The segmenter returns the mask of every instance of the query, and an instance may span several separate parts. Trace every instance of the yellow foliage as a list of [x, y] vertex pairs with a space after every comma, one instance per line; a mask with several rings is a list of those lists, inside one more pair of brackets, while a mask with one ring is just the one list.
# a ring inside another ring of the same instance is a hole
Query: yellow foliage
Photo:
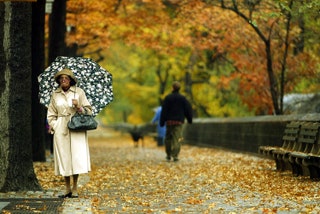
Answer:
[[[262, 38], [266, 39], [270, 38], [272, 50], [272, 69], [279, 85], [281, 81], [282, 66], [286, 65], [284, 79], [285, 86], [284, 92], [300, 91], [317, 92], [320, 84], [315, 80], [319, 69], [319, 58], [317, 54], [320, 46], [317, 42], [318, 22], [314, 20], [309, 20], [305, 22], [308, 38], [305, 42], [305, 51], [300, 54], [294, 54], [295, 43], [300, 40], [301, 27], [295, 20], [301, 17], [294, 17], [289, 34], [289, 43], [288, 56], [285, 63], [283, 61], [286, 30], [285, 24], [286, 18], [283, 12], [274, 1], [261, 1], [249, 20], [244, 20], [236, 13], [222, 9], [217, 5], [211, 6], [218, 2], [197, 0], [185, 1], [163, 1], [159, 0], [127, 1], [110, 0], [102, 1], [68, 0], [67, 25], [75, 28], [66, 34], [66, 41], [68, 45], [75, 43], [86, 48], [78, 50], [86, 56], [96, 58], [95, 54], [85, 54], [101, 49], [105, 57], [104, 62], [114, 76], [115, 104], [110, 105], [112, 112], [108, 120], [122, 120], [125, 114], [129, 122], [138, 123], [149, 121], [152, 114], [150, 109], [160, 104], [159, 99], [164, 97], [170, 90], [169, 84], [174, 80], [185, 81], [187, 72], [191, 73], [192, 94], [187, 94], [199, 116], [235, 116], [250, 115], [254, 113], [270, 114], [273, 110], [266, 59], [265, 42]], [[245, 17], [249, 17], [250, 13], [247, 6], [241, 0], [238, 7]], [[299, 6], [298, 1], [294, 1], [296, 8], [292, 8], [294, 13]], [[204, 69], [197, 69], [198, 64], [203, 64]], [[230, 1], [223, 1], [229, 6], [233, 6]], [[309, 10], [317, 11], [314, 4]], [[259, 34], [252, 28], [258, 26]], [[165, 92], [159, 90], [164, 86]], [[101, 115], [110, 114], [103, 111]], [[231, 84], [226, 86], [226, 82]]]

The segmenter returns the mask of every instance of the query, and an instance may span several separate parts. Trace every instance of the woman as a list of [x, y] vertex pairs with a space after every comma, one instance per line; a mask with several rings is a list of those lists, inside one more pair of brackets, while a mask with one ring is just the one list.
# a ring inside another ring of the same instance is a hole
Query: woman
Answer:
[[[75, 86], [77, 81], [71, 70], [67, 69], [61, 69], [54, 77], [59, 86], [56, 91], [53, 92], [50, 103], [48, 107], [47, 119], [54, 137], [54, 157], [55, 175], [60, 175], [64, 176], [66, 188], [66, 191], [64, 195], [60, 195], [61, 198], [78, 197], [77, 187], [78, 177], [80, 173], [87, 173], [91, 170], [90, 159], [87, 135], [86, 131], [70, 131], [67, 126], [67, 124], [73, 114], [77, 112], [82, 113], [86, 111], [90, 114], [92, 113], [92, 108], [89, 103], [84, 92], [81, 88]], [[71, 190], [71, 188], [71, 175], [73, 178], [73, 185]]]
[[158, 132], [157, 141], [157, 145], [159, 146], [163, 146], [164, 144], [164, 140], [166, 131], [166, 127], [165, 126], [161, 127], [160, 124], [160, 117], [162, 109], [162, 107], [160, 106], [155, 109], [154, 108], [155, 114], [152, 120], [152, 123], [156, 123], [157, 121], [157, 134]]

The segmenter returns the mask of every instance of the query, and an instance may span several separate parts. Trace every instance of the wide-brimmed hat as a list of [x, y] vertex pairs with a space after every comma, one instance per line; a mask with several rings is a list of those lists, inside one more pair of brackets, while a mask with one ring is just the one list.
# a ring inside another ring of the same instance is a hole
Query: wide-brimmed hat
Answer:
[[67, 75], [72, 79], [73, 79], [74, 82], [77, 83], [77, 80], [73, 73], [70, 69], [64, 68], [66, 69], [63, 69], [55, 74], [54, 77], [55, 81], [59, 84], [59, 77], [62, 75]]

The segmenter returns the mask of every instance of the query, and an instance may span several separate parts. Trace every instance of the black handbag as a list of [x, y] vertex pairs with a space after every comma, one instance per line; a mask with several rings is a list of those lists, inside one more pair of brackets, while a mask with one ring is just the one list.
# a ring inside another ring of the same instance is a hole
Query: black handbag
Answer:
[[[70, 130], [77, 131], [81, 131], [92, 130], [96, 129], [98, 124], [97, 122], [92, 115], [87, 114], [87, 109], [84, 108], [84, 114], [81, 114], [77, 112], [73, 115], [67, 125]], [[74, 97], [75, 99], [76, 89], [78, 88], [76, 88], [74, 93]], [[76, 87], [78, 86], [74, 86]]]
[[97, 128], [98, 123], [97, 122], [92, 115], [87, 114], [87, 112], [85, 109], [85, 114], [81, 114], [77, 112], [73, 115], [68, 123], [68, 127], [70, 130], [77, 131], [93, 130]]

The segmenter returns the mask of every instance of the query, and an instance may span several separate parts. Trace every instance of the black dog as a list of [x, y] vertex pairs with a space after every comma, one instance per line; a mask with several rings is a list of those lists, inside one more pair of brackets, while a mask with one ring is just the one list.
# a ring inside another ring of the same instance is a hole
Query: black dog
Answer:
[[142, 147], [144, 147], [144, 137], [142, 131], [138, 129], [140, 128], [136, 127], [138, 126], [134, 126], [132, 130], [129, 131], [131, 132], [129, 132], [134, 142], [134, 147], [138, 147], [139, 143], [140, 139], [142, 143]]

